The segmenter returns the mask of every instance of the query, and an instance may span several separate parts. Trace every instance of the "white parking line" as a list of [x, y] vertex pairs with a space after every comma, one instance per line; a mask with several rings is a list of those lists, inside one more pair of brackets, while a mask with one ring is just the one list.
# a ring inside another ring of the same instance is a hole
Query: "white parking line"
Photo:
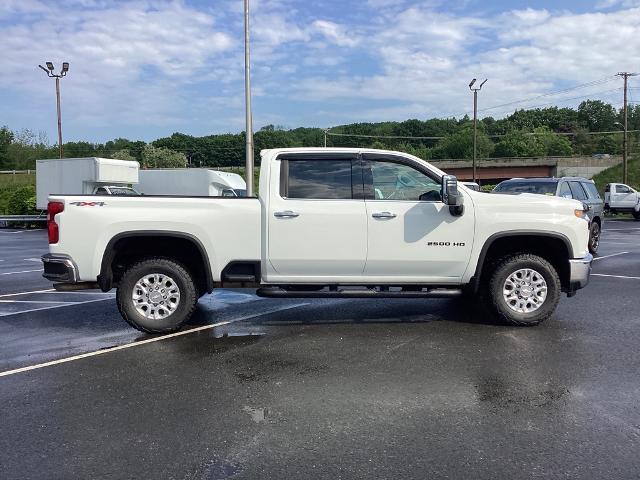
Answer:
[[594, 261], [601, 260], [607, 258], [613, 257], [625, 254], [627, 254], [630, 252], [621, 252], [613, 254], [597, 257], [593, 259]]
[[165, 335], [155, 337], [131, 343], [68, 357], [61, 359], [6, 371], [0, 373], [0, 377], [12, 375], [46, 367], [52, 366], [108, 353], [160, 341], [210, 329], [270, 314], [306, 305], [308, 303], [303, 303], [275, 308], [264, 312], [254, 314], [236, 319], [198, 327]]
[[37, 272], [41, 272], [44, 270], [42, 269], [39, 269], [35, 270], [28, 270], [12, 272], [8, 272], [0, 273], [0, 275], [9, 275], [20, 274]]
[[611, 231], [625, 231], [640, 230], [640, 228], [639, 228], [631, 227], [633, 228], [628, 228], [624, 229], [620, 228], [606, 228], [602, 231], [604, 232]]
[[14, 296], [31, 294], [38, 293], [44, 293], [57, 292], [56, 290], [52, 289], [46, 289], [44, 290], [30, 291], [5, 294], [0, 295], [0, 298], [9, 297]]
[[635, 279], [640, 280], [640, 277], [632, 276], [613, 275], [607, 274], [598, 274], [592, 273], [591, 276], [610, 277], [614, 278], [629, 279]]
[[112, 297], [102, 298], [98, 299], [88, 300], [79, 302], [67, 303], [60, 305], [52, 305], [54, 306], [36, 308], [24, 310], [16, 312], [4, 313], [0, 313], [0, 318], [3, 317], [16, 315], [33, 312], [53, 309], [78, 305], [108, 300], [115, 298], [114, 296]]
[[[0, 300], [0, 304], [5, 303], [5, 304], [18, 303], [23, 303], [44, 304], [74, 304], [78, 302], [60, 301], [47, 301], [25, 300]], [[19, 312], [15, 312], [13, 313], [17, 313]]]

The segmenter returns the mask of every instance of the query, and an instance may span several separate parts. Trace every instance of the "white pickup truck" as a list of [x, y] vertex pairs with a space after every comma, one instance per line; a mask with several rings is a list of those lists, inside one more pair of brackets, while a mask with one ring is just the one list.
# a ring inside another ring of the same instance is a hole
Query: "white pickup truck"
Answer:
[[107, 198], [88, 195], [49, 196], [49, 253], [43, 256], [45, 278], [57, 283], [57, 289], [101, 288], [104, 292], [117, 287], [117, 304], [124, 319], [139, 330], [156, 333], [176, 330], [191, 316], [199, 297], [220, 287], [253, 287], [262, 297], [413, 298], [476, 296], [482, 298], [495, 316], [514, 325], [536, 325], [554, 313], [562, 291], [571, 296], [588, 283], [592, 258], [588, 251], [588, 221], [583, 203], [563, 198], [527, 194], [504, 196], [472, 191], [425, 161], [404, 153], [363, 149], [299, 148], [263, 150], [258, 198], [144, 196]]
[[606, 185], [605, 190], [605, 210], [609, 211], [612, 213], [631, 213], [636, 220], [640, 220], [640, 192], [627, 185], [619, 183], [611, 183]]

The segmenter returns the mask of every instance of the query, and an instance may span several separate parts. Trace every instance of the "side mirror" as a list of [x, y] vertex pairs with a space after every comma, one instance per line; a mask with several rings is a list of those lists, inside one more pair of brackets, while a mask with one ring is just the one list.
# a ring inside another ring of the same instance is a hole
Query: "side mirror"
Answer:
[[444, 175], [442, 178], [442, 200], [445, 205], [448, 205], [451, 215], [458, 216], [462, 215], [464, 211], [463, 201], [464, 201], [463, 195], [459, 192], [457, 178], [452, 175]]

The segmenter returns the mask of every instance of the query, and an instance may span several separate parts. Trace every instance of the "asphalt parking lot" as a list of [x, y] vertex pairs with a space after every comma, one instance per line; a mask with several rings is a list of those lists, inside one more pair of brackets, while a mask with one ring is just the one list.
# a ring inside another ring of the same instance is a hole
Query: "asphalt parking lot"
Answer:
[[176, 336], [147, 336], [130, 328], [119, 316], [112, 293], [90, 292], [58, 293], [41, 276], [40, 255], [46, 251], [45, 231], [0, 230], [0, 479], [47, 478], [174, 478], [178, 479], [267, 478], [636, 478], [640, 477], [640, 245], [640, 221], [607, 221], [590, 285], [571, 300], [564, 297], [554, 317], [536, 328], [515, 328], [496, 325], [454, 300], [264, 300], [247, 291], [221, 291], [203, 298], [188, 328]]

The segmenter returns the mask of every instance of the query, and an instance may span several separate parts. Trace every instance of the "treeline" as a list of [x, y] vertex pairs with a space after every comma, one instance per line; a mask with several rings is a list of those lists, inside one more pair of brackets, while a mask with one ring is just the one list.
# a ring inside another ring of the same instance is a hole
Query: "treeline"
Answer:
[[[621, 153], [623, 136], [615, 132], [621, 130], [622, 112], [609, 104], [598, 100], [588, 100], [581, 103], [577, 109], [553, 107], [517, 111], [502, 119], [483, 117], [478, 124], [478, 157], [523, 157], [610, 154]], [[473, 156], [473, 122], [466, 116], [460, 120], [455, 118], [420, 120], [414, 119], [401, 122], [357, 123], [332, 127], [326, 136], [327, 146], [383, 148], [404, 151], [426, 159], [467, 159]], [[68, 142], [64, 144], [64, 156], [68, 158], [94, 156], [139, 160], [146, 167], [160, 167], [185, 165], [215, 167], [243, 165], [245, 156], [245, 133], [211, 135], [199, 137], [174, 132], [170, 137], [161, 138], [149, 143], [120, 138], [102, 144], [86, 142]], [[45, 136], [26, 130], [15, 132], [4, 126], [0, 131], [0, 170], [34, 168], [36, 159], [58, 157], [58, 148], [49, 144]], [[324, 145], [325, 131], [318, 128], [298, 128], [289, 130], [269, 125], [257, 131], [254, 136], [256, 160], [259, 164], [259, 151], [268, 148]], [[629, 108], [629, 130], [640, 130], [640, 104]]]

